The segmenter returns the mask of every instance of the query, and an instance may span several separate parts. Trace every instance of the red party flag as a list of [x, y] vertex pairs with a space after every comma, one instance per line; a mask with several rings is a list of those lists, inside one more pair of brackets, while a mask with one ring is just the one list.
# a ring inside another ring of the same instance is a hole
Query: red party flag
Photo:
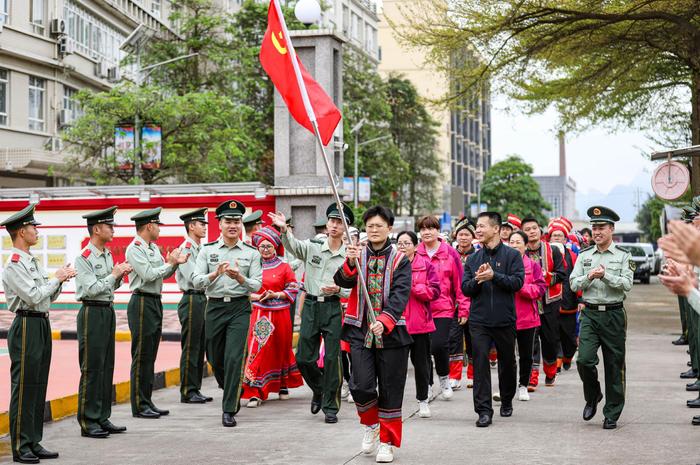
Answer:
[[319, 133], [324, 146], [329, 143], [337, 126], [341, 119], [341, 113], [324, 90], [311, 76], [298, 58], [291, 43], [278, 0], [271, 0], [268, 13], [268, 26], [263, 39], [259, 56], [260, 62], [284, 100], [290, 113], [299, 124], [314, 133], [313, 121], [317, 122]]

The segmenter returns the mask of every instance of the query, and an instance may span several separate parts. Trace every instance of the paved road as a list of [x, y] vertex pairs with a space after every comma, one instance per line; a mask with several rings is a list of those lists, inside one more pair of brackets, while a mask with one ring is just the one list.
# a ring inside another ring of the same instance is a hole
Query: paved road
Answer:
[[[679, 331], [676, 302], [658, 285], [635, 285], [629, 304], [628, 367], [627, 405], [616, 431], [603, 431], [601, 414], [589, 423], [581, 420], [583, 404], [581, 386], [575, 370], [563, 373], [554, 388], [541, 387], [529, 403], [515, 402], [515, 414], [509, 419], [495, 418], [493, 426], [486, 429], [476, 429], [470, 390], [461, 390], [448, 402], [437, 400], [432, 403], [433, 418], [418, 419], [411, 371], [404, 406], [404, 446], [396, 453], [395, 464], [455, 463], [508, 464], [692, 464], [700, 461], [699, 431], [689, 424], [694, 412], [683, 405], [690, 396], [677, 374], [685, 368], [685, 349], [669, 344]], [[173, 409], [171, 416], [158, 420], [137, 420], [130, 417], [128, 405], [115, 406], [114, 423], [127, 425], [130, 432], [103, 440], [81, 439], [75, 419], [69, 419], [45, 426], [45, 447], [60, 451], [62, 459], [52, 463], [83, 464], [202, 464], [206, 463], [263, 464], [374, 464], [373, 457], [359, 456], [361, 433], [353, 406], [343, 405], [338, 425], [324, 425], [322, 417], [309, 415], [310, 392], [306, 388], [294, 390], [290, 401], [271, 400], [259, 409], [243, 409], [238, 416], [239, 426], [232, 429], [221, 428], [219, 405], [221, 394], [208, 379], [203, 390], [217, 398], [213, 404], [195, 406], [179, 404], [177, 389], [162, 390], [154, 395], [156, 404]], [[0, 442], [7, 455], [7, 439]]]

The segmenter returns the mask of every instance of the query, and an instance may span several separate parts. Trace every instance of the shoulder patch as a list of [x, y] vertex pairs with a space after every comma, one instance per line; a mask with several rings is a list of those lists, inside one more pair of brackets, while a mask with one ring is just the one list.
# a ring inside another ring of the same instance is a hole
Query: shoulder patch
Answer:
[[217, 240], [210, 242], [205, 244], [205, 246], [208, 246], [216, 244], [219, 241]]
[[91, 255], [91, 250], [88, 248], [87, 248], [81, 253], [82, 257], [87, 258]]
[[142, 245], [140, 241], [136, 241], [133, 243], [137, 246], [141, 246]]
[[579, 253], [581, 253], [588, 250], [589, 250], [596, 246], [594, 245], [590, 245], [586, 247], [582, 249], [581, 249]]
[[11, 256], [11, 262], [16, 263], [18, 263], [20, 260], [20, 255], [16, 253]]
[[626, 247], [616, 245], [615, 247], [618, 249], [628, 253], [630, 252], [629, 249], [625, 248]]
[[186, 242], [185, 247], [187, 249], [191, 249], [192, 245], [190, 242]]
[[242, 244], [254, 250], [257, 250], [257, 248], [252, 245], [247, 243], [248, 242], [242, 242]]

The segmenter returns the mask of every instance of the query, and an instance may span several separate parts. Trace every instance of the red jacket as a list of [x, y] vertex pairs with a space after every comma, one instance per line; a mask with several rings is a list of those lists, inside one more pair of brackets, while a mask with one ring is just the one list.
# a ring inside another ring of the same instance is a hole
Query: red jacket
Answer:
[[540, 300], [547, 290], [547, 285], [544, 279], [542, 270], [539, 264], [525, 255], [523, 258], [523, 263], [525, 271], [525, 277], [523, 286], [515, 295], [516, 317], [516, 330], [522, 330], [541, 326], [539, 311]]
[[462, 318], [467, 318], [469, 314], [470, 299], [462, 293], [461, 288], [463, 272], [463, 268], [459, 253], [453, 248], [445, 242], [440, 239], [440, 245], [434, 255], [430, 258], [426, 250], [424, 243], [420, 243], [416, 250], [416, 255], [420, 255], [432, 264], [440, 279], [440, 294], [436, 300], [432, 302], [431, 307], [433, 318], [453, 318], [456, 308], [458, 311], [458, 316]]
[[409, 334], [421, 334], [433, 332], [435, 330], [435, 326], [431, 309], [431, 302], [435, 301], [440, 295], [440, 280], [437, 273], [431, 263], [422, 256], [416, 254], [411, 262], [412, 272], [412, 286], [408, 304], [404, 312], [407, 328]]

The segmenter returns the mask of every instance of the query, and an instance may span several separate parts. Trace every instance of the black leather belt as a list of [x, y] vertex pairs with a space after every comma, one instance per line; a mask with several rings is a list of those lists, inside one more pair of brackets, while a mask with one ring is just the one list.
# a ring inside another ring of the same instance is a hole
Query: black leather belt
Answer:
[[597, 304], [585, 303], [583, 304], [588, 308], [593, 310], [604, 311], [621, 309], [623, 308], [623, 304], [624, 303], [620, 302], [619, 303], [603, 304]]
[[336, 295], [324, 296], [316, 296], [309, 294], [308, 293], [305, 297], [306, 300], [309, 300], [315, 302], [338, 302], [340, 301], [340, 297]]
[[82, 300], [82, 304], [86, 306], [93, 306], [110, 307], [112, 306], [112, 302], [106, 301], [86, 300]]
[[43, 318], [48, 319], [48, 312], [40, 312], [28, 310], [17, 310], [15, 315], [26, 317]]
[[184, 296], [185, 295], [204, 295], [205, 293], [205, 291], [201, 290], [187, 290], [183, 291]]
[[249, 296], [241, 296], [237, 297], [208, 297], [208, 300], [215, 302], [235, 302], [245, 300], [249, 300]]
[[157, 294], [144, 292], [142, 291], [137, 290], [132, 292], [134, 293], [132, 294], [136, 295], [149, 297], [161, 299], [161, 294]]

